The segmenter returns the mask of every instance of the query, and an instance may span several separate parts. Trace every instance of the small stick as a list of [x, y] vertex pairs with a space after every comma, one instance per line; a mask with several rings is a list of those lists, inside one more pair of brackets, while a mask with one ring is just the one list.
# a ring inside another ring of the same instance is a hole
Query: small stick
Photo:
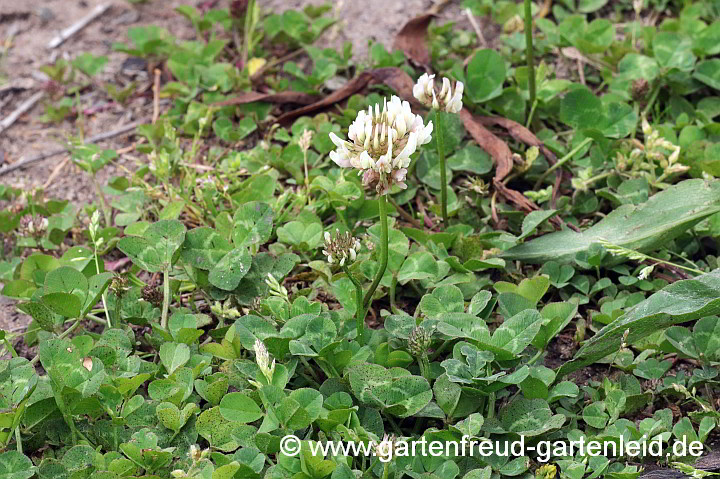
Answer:
[[159, 92], [160, 84], [161, 70], [157, 68], [154, 71], [154, 84], [152, 89], [153, 93], [153, 109], [152, 124], [155, 124], [160, 114], [159, 105]]
[[[0, 176], [1, 176], [15, 170], [26, 167], [26, 166], [63, 153], [68, 151], [68, 147], [62, 147], [62, 148], [48, 152], [42, 153], [36, 156], [10, 164], [0, 169]], [[137, 126], [147, 122], [149, 118], [146, 118], [130, 123], [115, 130], [98, 134], [88, 139], [86, 139], [84, 143], [89, 144], [95, 143], [127, 133], [135, 129]]]
[[53, 182], [70, 160], [70, 155], [63, 160], [63, 161], [58, 164], [52, 172], [43, 186], [43, 190], [47, 189]]
[[56, 48], [72, 36], [81, 30], [109, 9], [111, 5], [108, 3], [106, 4], [98, 5], [94, 10], [74, 24], [60, 32], [60, 34], [55, 37], [48, 43], [47, 48], [52, 49]]
[[36, 93], [31, 97], [27, 100], [19, 105], [16, 109], [0, 122], [0, 133], [1, 133], [12, 125], [18, 118], [31, 109], [35, 106], [44, 95], [44, 90]]
[[486, 48], [487, 44], [481, 29], [474, 16], [470, 8], [465, 8], [464, 11], [466, 15], [478, 38], [478, 41], [481, 47]]

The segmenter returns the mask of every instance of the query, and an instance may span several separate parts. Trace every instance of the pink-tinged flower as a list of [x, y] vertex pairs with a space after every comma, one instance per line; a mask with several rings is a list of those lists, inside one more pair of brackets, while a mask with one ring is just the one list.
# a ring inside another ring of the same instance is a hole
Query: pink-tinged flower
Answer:
[[[393, 95], [388, 103], [386, 99], [381, 112], [379, 104], [359, 112], [354, 122], [349, 126], [348, 141], [343, 140], [331, 132], [330, 137], [337, 149], [330, 153], [330, 158], [339, 166], [345, 168], [352, 167], [359, 170], [363, 177], [363, 185], [374, 186], [379, 194], [387, 194], [392, 184], [397, 183], [397, 178], [404, 180], [412, 155], [418, 147], [429, 143], [433, 129], [432, 121], [425, 125], [421, 116], [413, 114], [409, 103]], [[405, 173], [397, 174], [401, 170], [405, 170]]]

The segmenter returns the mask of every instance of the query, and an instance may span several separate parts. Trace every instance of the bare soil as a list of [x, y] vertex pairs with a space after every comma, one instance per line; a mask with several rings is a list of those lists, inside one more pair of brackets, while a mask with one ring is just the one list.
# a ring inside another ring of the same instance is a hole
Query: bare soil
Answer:
[[[0, 135], [0, 167], [55, 149], [71, 137], [87, 137], [113, 129], [152, 114], [151, 74], [141, 71], [137, 77], [129, 78], [123, 64], [129, 58], [126, 54], [113, 51], [114, 42], [127, 42], [127, 30], [131, 27], [153, 24], [165, 28], [179, 40], [195, 39], [195, 31], [186, 19], [173, 10], [178, 5], [189, 4], [198, 7], [226, 8], [231, 0], [151, 0], [145, 3], [133, 4], [123, 0], [109, 0], [112, 6], [107, 12], [55, 49], [47, 49], [48, 42], [63, 29], [75, 23], [105, 1], [101, 0], [0, 0], [0, 119], [12, 112], [19, 104], [41, 90], [46, 91], [45, 97], [11, 127]], [[353, 43], [354, 60], [359, 64], [366, 63], [369, 41], [378, 41], [391, 50], [394, 36], [407, 20], [424, 12], [434, 4], [429, 0], [340, 0], [333, 3], [332, 16], [338, 20], [323, 36], [319, 43], [325, 46], [340, 47], [347, 41]], [[110, 60], [103, 73], [97, 77], [95, 87], [81, 94], [81, 104], [87, 113], [79, 123], [75, 118], [59, 124], [42, 122], [46, 104], [53, 101], [52, 84], [41, 71], [42, 66], [53, 64], [58, 58], [71, 59], [84, 52], [108, 56]], [[43, 186], [47, 198], [67, 199], [80, 209], [83, 204], [95, 201], [96, 194], [89, 177], [67, 160], [67, 155], [59, 155], [0, 177], [0, 183], [29, 191]], [[101, 89], [104, 82], [123, 86], [133, 80], [138, 82], [138, 93], [126, 107], [107, 103], [107, 97]], [[13, 301], [0, 296], [0, 328], [20, 332], [27, 324], [30, 318], [15, 311]], [[110, 177], [132, 170], [146, 159], [131, 151], [122, 155], [97, 175], [101, 185]], [[259, 0], [262, 10], [276, 12], [326, 3], [322, 0]], [[457, 21], [462, 28], [470, 28], [459, 1], [453, 0], [442, 10], [437, 22]], [[132, 136], [124, 135], [102, 143], [106, 148], [121, 149], [132, 144]], [[12, 84], [12, 89], [1, 89]]]

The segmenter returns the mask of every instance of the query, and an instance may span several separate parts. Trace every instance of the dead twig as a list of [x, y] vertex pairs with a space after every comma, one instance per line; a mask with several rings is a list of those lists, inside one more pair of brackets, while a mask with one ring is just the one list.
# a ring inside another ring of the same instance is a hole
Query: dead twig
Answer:
[[0, 122], [0, 133], [1, 133], [15, 123], [16, 120], [35, 106], [40, 100], [44, 96], [45, 92], [41, 91], [36, 93], [31, 97], [27, 100], [19, 105], [16, 109]]
[[44, 191], [51, 185], [60, 173], [64, 167], [68, 164], [71, 158], [68, 156], [55, 167], [51, 173], [47, 180], [42, 187]]
[[468, 19], [475, 32], [478, 39], [478, 42], [482, 48], [487, 48], [487, 43], [485, 39], [481, 29], [477, 21], [470, 8], [465, 8], [464, 12]]
[[154, 81], [152, 90], [153, 92], [153, 107], [152, 124], [155, 124], [160, 115], [159, 102], [159, 94], [160, 84], [161, 70], [157, 68], [154, 71]]
[[[23, 168], [29, 165], [60, 154], [67, 152], [69, 148], [66, 146], [53, 151], [42, 153], [33, 157], [19, 161], [1, 168], [0, 169], [0, 177], [12, 171]], [[95, 143], [118, 136], [128, 133], [134, 130], [137, 126], [147, 122], [150, 118], [146, 118], [133, 122], [111, 131], [102, 133], [86, 139], [84, 143], [89, 144]]]
[[48, 44], [47, 48], [52, 49], [56, 48], [96, 19], [107, 11], [112, 5], [108, 3], [99, 5], [90, 13], [69, 27], [61, 31], [60, 34], [53, 38]]

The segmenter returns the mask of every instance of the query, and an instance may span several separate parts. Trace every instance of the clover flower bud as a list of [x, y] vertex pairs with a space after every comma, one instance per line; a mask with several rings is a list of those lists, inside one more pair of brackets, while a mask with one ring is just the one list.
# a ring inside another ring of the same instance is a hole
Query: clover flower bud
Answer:
[[336, 234], [334, 239], [329, 232], [324, 232], [325, 248], [322, 252], [327, 258], [328, 263], [332, 264], [337, 261], [340, 266], [344, 266], [346, 262], [356, 261], [357, 253], [361, 246], [360, 241], [352, 236], [349, 231], [343, 234], [336, 229]]
[[307, 152], [310, 148], [311, 142], [313, 136], [313, 132], [310, 130], [305, 129], [302, 134], [298, 142], [298, 144], [303, 151], [303, 152]]
[[646, 280], [652, 272], [654, 269], [654, 265], [650, 265], [643, 268], [638, 275], [638, 280]]
[[260, 339], [256, 339], [254, 345], [254, 349], [256, 357], [256, 362], [260, 370], [270, 384], [274, 374], [275, 366], [275, 362], [274, 358], [271, 365], [270, 360], [270, 355], [264, 344]]
[[422, 356], [426, 354], [432, 339], [432, 331], [430, 331], [421, 326], [416, 326], [410, 333], [408, 337], [408, 349], [413, 356]]

